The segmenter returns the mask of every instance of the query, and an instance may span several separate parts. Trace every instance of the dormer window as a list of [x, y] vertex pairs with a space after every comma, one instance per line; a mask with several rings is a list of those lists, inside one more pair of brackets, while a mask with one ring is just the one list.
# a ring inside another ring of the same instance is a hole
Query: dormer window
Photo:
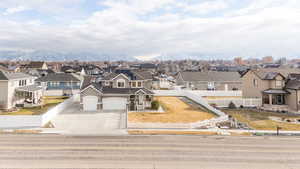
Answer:
[[117, 87], [120, 88], [125, 88], [125, 80], [124, 79], [120, 79], [118, 80], [117, 81]]
[[138, 86], [137, 84], [138, 87], [142, 87], [142, 82], [138, 82]]
[[275, 82], [275, 86], [278, 87], [282, 87], [282, 81], [280, 80], [276, 80]]

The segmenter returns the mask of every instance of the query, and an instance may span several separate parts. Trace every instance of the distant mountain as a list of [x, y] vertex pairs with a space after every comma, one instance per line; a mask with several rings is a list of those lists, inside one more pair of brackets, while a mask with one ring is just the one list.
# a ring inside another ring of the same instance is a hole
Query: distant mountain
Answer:
[[104, 54], [97, 54], [89, 52], [77, 52], [79, 53], [71, 52], [62, 52], [42, 51], [34, 51], [30, 52], [16, 51], [0, 51], [0, 60], [10, 60], [15, 61], [22, 60], [26, 60], [55, 61], [68, 61], [72, 60], [89, 61], [102, 61], [107, 60], [112, 61], [125, 60], [132, 61], [136, 60], [136, 58], [127, 56], [111, 56]]

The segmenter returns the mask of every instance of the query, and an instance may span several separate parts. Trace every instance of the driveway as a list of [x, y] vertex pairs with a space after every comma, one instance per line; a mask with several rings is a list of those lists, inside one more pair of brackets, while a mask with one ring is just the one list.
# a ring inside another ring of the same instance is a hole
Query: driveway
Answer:
[[67, 109], [62, 113], [53, 119], [52, 122], [56, 130], [60, 131], [64, 134], [79, 135], [117, 135], [126, 133], [124, 129], [126, 124], [126, 111], [117, 111], [103, 112], [105, 111], [97, 112], [88, 112], [80, 111], [79, 104], [74, 104]]

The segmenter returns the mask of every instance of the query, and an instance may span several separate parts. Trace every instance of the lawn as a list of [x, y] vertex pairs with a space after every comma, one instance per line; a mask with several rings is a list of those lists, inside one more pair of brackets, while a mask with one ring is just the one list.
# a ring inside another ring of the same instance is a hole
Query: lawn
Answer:
[[165, 111], [166, 112], [131, 112], [128, 114], [128, 118], [129, 122], [160, 123], [189, 123], [210, 119], [216, 116], [204, 109], [199, 108], [199, 106], [191, 105], [186, 103], [180, 99], [176, 97], [155, 97], [154, 99], [159, 101], [159, 102]]
[[22, 108], [17, 111], [13, 112], [6, 112], [0, 114], [2, 115], [38, 115], [42, 114], [46, 112], [51, 108], [55, 106], [60, 103], [64, 102], [68, 97], [64, 97], [56, 96], [54, 97], [44, 97], [43, 105], [42, 107], [40, 106], [29, 108]]
[[236, 119], [240, 122], [248, 124], [249, 127], [254, 129], [261, 130], [276, 130], [277, 126], [281, 127], [282, 129], [280, 130], [300, 130], [300, 124], [295, 124], [284, 122], [279, 122], [269, 119], [270, 116], [276, 117], [287, 118], [291, 119], [294, 118], [300, 119], [300, 116], [294, 116], [286, 114], [280, 113], [261, 111], [253, 109], [241, 109], [233, 110], [223, 109], [225, 110], [221, 110], [229, 115], [230, 115]]

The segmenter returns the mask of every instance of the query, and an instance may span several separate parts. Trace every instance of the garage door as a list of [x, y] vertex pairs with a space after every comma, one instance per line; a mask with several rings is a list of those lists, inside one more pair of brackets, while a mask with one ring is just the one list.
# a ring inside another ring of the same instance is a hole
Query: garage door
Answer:
[[95, 96], [86, 96], [84, 97], [83, 98], [83, 110], [86, 111], [95, 111], [97, 110], [97, 106], [98, 98]]
[[103, 110], [124, 110], [126, 109], [127, 99], [128, 98], [120, 97], [106, 97], [108, 98], [103, 98]]

